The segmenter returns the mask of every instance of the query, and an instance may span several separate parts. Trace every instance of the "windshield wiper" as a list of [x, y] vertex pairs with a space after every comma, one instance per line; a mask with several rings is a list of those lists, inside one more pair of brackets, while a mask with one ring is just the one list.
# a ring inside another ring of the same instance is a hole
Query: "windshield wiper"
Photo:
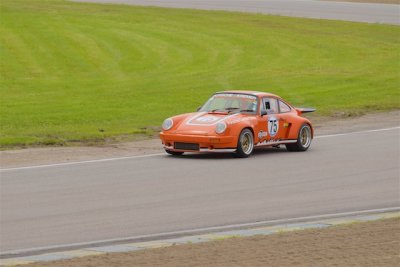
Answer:
[[229, 107], [224, 109], [228, 111], [228, 113], [229, 113], [235, 110], [239, 109], [241, 108], [235, 107]]
[[207, 112], [212, 113], [219, 111], [221, 111], [221, 109], [214, 109], [212, 110]]
[[248, 109], [243, 109], [245, 110], [240, 110], [240, 112], [254, 112], [254, 110]]
[[214, 109], [210, 111], [207, 112], [211, 113], [218, 112], [222, 112], [227, 111], [229, 113], [235, 110], [237, 110], [241, 108], [229, 107], [228, 108], [220, 109]]

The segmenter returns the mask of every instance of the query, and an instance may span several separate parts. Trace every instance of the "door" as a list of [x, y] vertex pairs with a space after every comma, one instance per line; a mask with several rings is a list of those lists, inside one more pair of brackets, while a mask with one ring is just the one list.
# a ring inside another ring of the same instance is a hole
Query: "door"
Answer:
[[267, 111], [267, 115], [262, 117], [265, 124], [266, 132], [262, 135], [265, 135], [263, 140], [268, 142], [272, 142], [282, 140], [286, 138], [287, 134], [287, 115], [280, 112], [280, 103], [278, 99], [271, 97], [263, 98], [262, 103], [262, 109]]

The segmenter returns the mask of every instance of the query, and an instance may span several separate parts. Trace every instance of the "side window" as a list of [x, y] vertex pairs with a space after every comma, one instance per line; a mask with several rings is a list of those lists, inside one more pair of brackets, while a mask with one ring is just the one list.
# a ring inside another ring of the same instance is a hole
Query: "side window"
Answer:
[[282, 113], [290, 112], [291, 109], [290, 106], [289, 106], [285, 103], [281, 101], [279, 101], [279, 106], [281, 114]]
[[264, 98], [263, 101], [263, 107], [268, 113], [269, 114], [275, 114], [279, 113], [278, 104], [278, 103], [277, 99], [271, 98]]

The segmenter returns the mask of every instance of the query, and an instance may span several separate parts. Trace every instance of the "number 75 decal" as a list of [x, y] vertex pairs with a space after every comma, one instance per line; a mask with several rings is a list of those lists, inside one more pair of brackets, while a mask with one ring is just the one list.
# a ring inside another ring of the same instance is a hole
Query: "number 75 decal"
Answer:
[[279, 121], [275, 116], [274, 118], [273, 116], [268, 118], [268, 126], [267, 124], [268, 131], [271, 137], [273, 137], [278, 133], [279, 129]]

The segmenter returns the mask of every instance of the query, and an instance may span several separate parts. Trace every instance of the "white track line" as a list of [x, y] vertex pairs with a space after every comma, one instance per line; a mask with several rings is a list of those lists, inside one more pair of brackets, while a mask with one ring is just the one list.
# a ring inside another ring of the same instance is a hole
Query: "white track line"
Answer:
[[142, 155], [130, 156], [122, 157], [110, 158], [93, 160], [79, 161], [73, 162], [69, 162], [53, 164], [42, 165], [32, 166], [21, 167], [9, 168], [1, 168], [0, 171], [7, 171], [16, 170], [31, 169], [40, 168], [51, 167], [62, 166], [73, 165], [91, 163], [103, 162], [120, 160], [129, 159], [141, 158], [152, 157], [156, 156], [165, 155], [165, 153], [158, 153], [156, 154], [150, 154]]
[[344, 133], [336, 134], [326, 135], [316, 136], [315, 139], [320, 138], [324, 138], [340, 136], [350, 135], [354, 134], [369, 133], [380, 132], [384, 131], [388, 131], [398, 129], [400, 129], [400, 126], [397, 127], [385, 128], [382, 129], [368, 130], [354, 132]]
[[[81, 164], [92, 163], [112, 161], [121, 160], [152, 157], [158, 156], [165, 155], [165, 153], [158, 153], [156, 154], [151, 154], [131, 156], [111, 158], [92, 160], [81, 161], [69, 162], [53, 164], [42, 165], [30, 166], [21, 167], [7, 168], [0, 168], [0, 172], [7, 171], [19, 170], [30, 169], [42, 168], [51, 167], [64, 166]], [[315, 139], [323, 138], [327, 138], [341, 136], [366, 133], [372, 133], [400, 129], [400, 126], [396, 127], [388, 128], [361, 131], [345, 133], [326, 135], [316, 136]]]
[[64, 249], [68, 250], [76, 248], [85, 248], [107, 244], [107, 246], [117, 243], [131, 242], [135, 240], [144, 240], [146, 239], [157, 240], [157, 237], [164, 239], [173, 238], [176, 236], [183, 236], [206, 232], [215, 232], [234, 229], [250, 228], [271, 225], [285, 224], [295, 222], [303, 222], [317, 220], [330, 219], [368, 214], [391, 212], [400, 211], [400, 207], [390, 207], [386, 208], [374, 209], [347, 212], [333, 213], [300, 217], [260, 221], [252, 223], [247, 223], [218, 226], [193, 229], [184, 230], [180, 231], [166, 232], [146, 235], [134, 236], [122, 238], [109, 239], [86, 242], [75, 243], [60, 245], [49, 246], [7, 251], [2, 251], [0, 255], [10, 255], [10, 258], [16, 255], [54, 250], [60, 250]]

